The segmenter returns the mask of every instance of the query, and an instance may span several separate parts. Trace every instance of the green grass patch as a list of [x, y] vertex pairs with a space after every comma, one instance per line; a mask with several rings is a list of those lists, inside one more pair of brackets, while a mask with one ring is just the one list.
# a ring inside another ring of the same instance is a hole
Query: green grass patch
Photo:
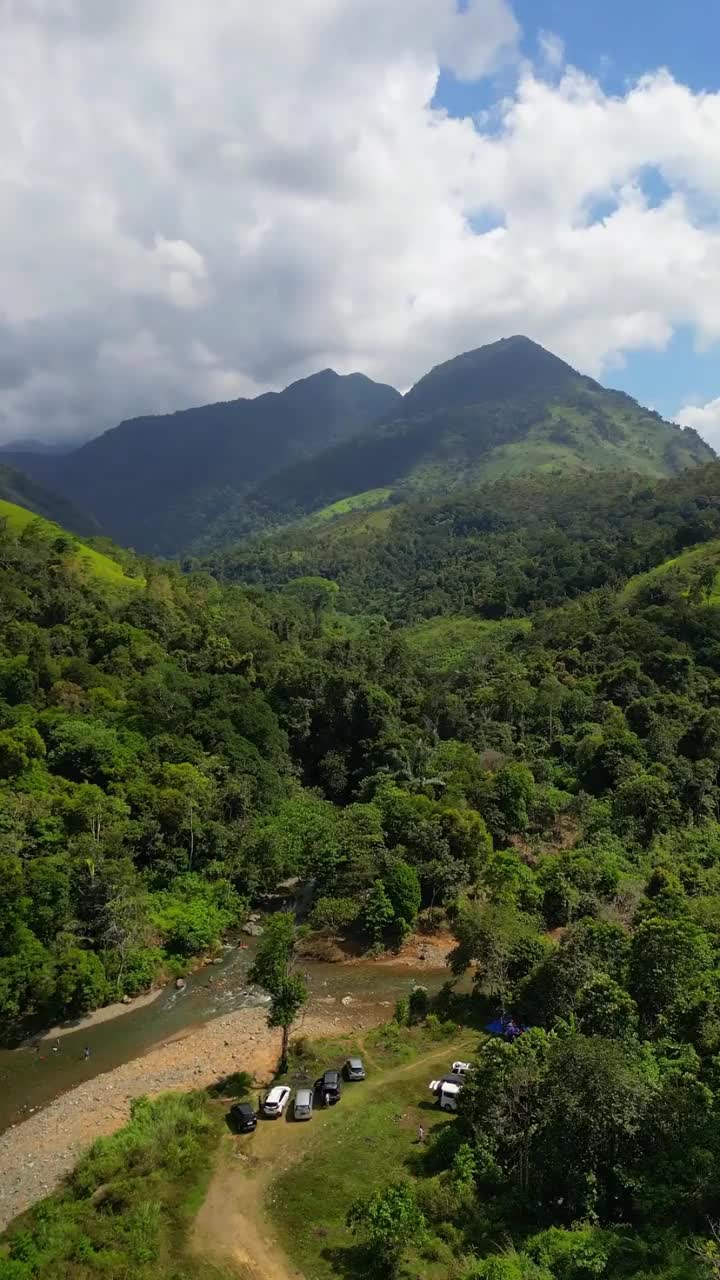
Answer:
[[0, 1280], [126, 1280], [198, 1280], [221, 1275], [187, 1257], [184, 1248], [187, 1229], [204, 1197], [221, 1128], [220, 1117], [213, 1113], [204, 1093], [166, 1095], [153, 1102], [140, 1098], [133, 1103], [131, 1122], [115, 1135], [97, 1140], [82, 1158], [64, 1190], [43, 1201], [18, 1220], [0, 1240]]
[[711, 605], [720, 605], [720, 540], [713, 540], [668, 559], [648, 572], [630, 578], [619, 595], [619, 600], [623, 603], [628, 603], [643, 589], [672, 575], [677, 575], [679, 584], [687, 591], [695, 578], [707, 565], [715, 569], [715, 577], [712, 586], [702, 596], [702, 602]]
[[136, 589], [145, 585], [141, 578], [130, 578], [124, 572], [120, 564], [108, 556], [84, 544], [57, 525], [20, 506], [0, 499], [0, 519], [10, 531], [20, 536], [28, 526], [35, 524], [44, 537], [54, 540], [63, 537], [68, 539], [69, 547], [67, 555], [69, 563], [85, 577], [100, 582], [107, 587]]
[[527, 632], [531, 626], [530, 620], [524, 618], [493, 621], [454, 616], [431, 618], [403, 629], [402, 634], [412, 651], [427, 665], [428, 669], [440, 673], [465, 667], [491, 644], [499, 642], [505, 645], [511, 643], [513, 638]]
[[333, 503], [312, 514], [309, 519], [309, 523], [324, 522], [352, 512], [368, 510], [383, 504], [391, 497], [393, 490], [388, 487], [379, 487], [357, 494], [348, 496]]

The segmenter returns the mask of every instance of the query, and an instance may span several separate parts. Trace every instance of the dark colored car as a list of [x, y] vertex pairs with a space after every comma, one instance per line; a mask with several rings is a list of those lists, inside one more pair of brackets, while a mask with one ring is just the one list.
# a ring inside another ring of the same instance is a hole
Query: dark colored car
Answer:
[[334, 1069], [328, 1069], [315, 1083], [315, 1091], [319, 1095], [322, 1105], [334, 1105], [340, 1100], [341, 1092], [341, 1080], [340, 1073]]
[[233, 1105], [230, 1110], [230, 1116], [233, 1127], [237, 1133], [246, 1133], [254, 1131], [257, 1126], [257, 1115], [251, 1104], [246, 1102], [240, 1102]]

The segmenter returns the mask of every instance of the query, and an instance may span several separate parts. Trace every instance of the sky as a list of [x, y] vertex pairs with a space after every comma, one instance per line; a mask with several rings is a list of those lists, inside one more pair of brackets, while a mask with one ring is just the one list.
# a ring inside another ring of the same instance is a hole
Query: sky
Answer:
[[405, 389], [435, 363], [503, 336], [524, 332], [579, 368], [699, 432], [720, 450], [720, 5], [704, 0], [279, 0], [101, 0], [0, 0], [0, 443], [28, 437], [56, 441], [90, 437], [131, 416], [261, 393], [325, 367], [362, 372]]

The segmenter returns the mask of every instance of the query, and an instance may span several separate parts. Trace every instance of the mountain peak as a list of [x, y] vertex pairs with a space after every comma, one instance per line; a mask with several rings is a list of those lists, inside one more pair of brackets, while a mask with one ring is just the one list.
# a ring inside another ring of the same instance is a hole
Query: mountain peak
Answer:
[[461, 354], [436, 366], [413, 386], [404, 398], [403, 415], [432, 412], [437, 409], [481, 404], [529, 392], [564, 387], [570, 380], [578, 383], [586, 381], [572, 367], [524, 335], [514, 335]]

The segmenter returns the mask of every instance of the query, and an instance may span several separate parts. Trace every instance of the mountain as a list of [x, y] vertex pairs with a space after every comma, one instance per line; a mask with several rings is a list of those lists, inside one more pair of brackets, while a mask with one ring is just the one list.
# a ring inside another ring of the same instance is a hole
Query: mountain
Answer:
[[[516, 335], [464, 353], [436, 366], [410, 389], [403, 399], [403, 418], [511, 398], [521, 392], [556, 390], [567, 383], [574, 383], [581, 377], [572, 367], [523, 335]], [[583, 378], [585, 385], [597, 385]]]
[[695, 432], [666, 422], [621, 392], [609, 391], [525, 337], [515, 336], [458, 356], [432, 369], [403, 395], [358, 373], [342, 377], [329, 369], [295, 383], [279, 393], [125, 422], [64, 457], [6, 453], [6, 458], [91, 512], [114, 539], [150, 553], [205, 553], [309, 515], [327, 519], [357, 507], [368, 509], [421, 496], [442, 495], [507, 476], [544, 472], [563, 477], [575, 472], [622, 471], [660, 478], [709, 461], [716, 456]]
[[188, 546], [210, 520], [227, 506], [236, 506], [244, 494], [275, 470], [366, 427], [401, 402], [399, 393], [358, 373], [341, 377], [329, 369], [294, 383], [281, 392], [127, 421], [61, 458], [30, 454], [8, 455], [37, 479], [50, 483], [95, 515], [104, 529], [118, 541], [145, 550], [169, 555]]
[[622, 392], [607, 390], [525, 337], [513, 337], [461, 355], [433, 369], [403, 397], [399, 413], [312, 458], [276, 472], [249, 494], [239, 509], [219, 515], [208, 527], [198, 545], [201, 551], [226, 546], [250, 533], [312, 514], [324, 519], [356, 507], [366, 508], [415, 497], [437, 495], [510, 476], [549, 472], [562, 477], [574, 472], [623, 471], [660, 478], [713, 460], [714, 452], [694, 431], [666, 422]]
[[62, 525], [79, 536], [90, 536], [99, 532], [99, 527], [96, 521], [80, 511], [66, 498], [44, 487], [18, 470], [0, 463], [0, 500], [28, 509], [33, 514]]

